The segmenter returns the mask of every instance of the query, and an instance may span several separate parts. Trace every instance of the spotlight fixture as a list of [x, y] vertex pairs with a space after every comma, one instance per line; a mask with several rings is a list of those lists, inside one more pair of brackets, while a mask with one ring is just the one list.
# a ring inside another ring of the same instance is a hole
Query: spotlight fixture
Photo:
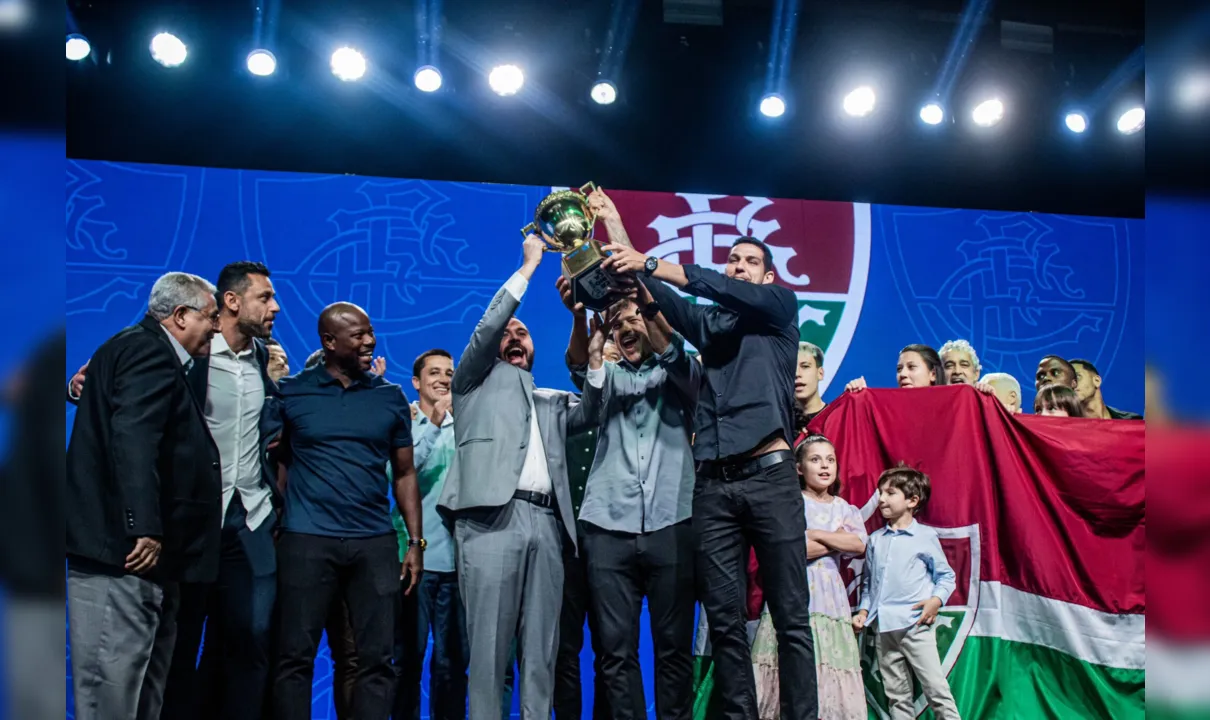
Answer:
[[434, 92], [442, 86], [443, 79], [441, 73], [434, 67], [430, 65], [425, 65], [416, 70], [413, 79], [415, 87], [423, 92], [429, 93]]
[[867, 86], [862, 86], [855, 89], [845, 96], [843, 103], [843, 108], [846, 114], [855, 117], [864, 117], [869, 115], [874, 109], [876, 101], [876, 96], [873, 89]]
[[276, 66], [276, 60], [274, 55], [270, 51], [263, 49], [258, 49], [253, 51], [247, 56], [246, 65], [249, 72], [254, 75], [263, 77], [271, 75], [275, 72]]
[[928, 103], [922, 107], [919, 114], [922, 121], [927, 124], [932, 125], [938, 125], [943, 121], [945, 116], [943, 108], [937, 103]]
[[596, 103], [604, 105], [612, 104], [617, 99], [617, 88], [609, 81], [602, 80], [595, 83], [591, 89], [590, 96]]
[[1064, 121], [1067, 129], [1074, 133], [1079, 134], [1085, 132], [1088, 126], [1088, 122], [1087, 118], [1083, 113], [1077, 112], [1070, 112], [1065, 117]]
[[172, 34], [164, 32], [154, 36], [150, 44], [150, 51], [152, 56], [157, 62], [166, 67], [176, 67], [182, 64], [187, 58], [187, 47], [179, 38]]
[[975, 124], [981, 127], [990, 127], [999, 123], [1003, 118], [1005, 110], [1003, 102], [997, 98], [993, 98], [982, 102], [975, 107], [972, 113], [972, 119]]
[[492, 90], [500, 96], [512, 96], [520, 91], [524, 83], [524, 73], [518, 66], [510, 64], [495, 66], [490, 72], [488, 80]]
[[359, 80], [364, 76], [367, 66], [364, 56], [356, 50], [350, 47], [342, 47], [333, 52], [330, 62], [330, 68], [334, 75], [341, 80], [347, 82]]
[[90, 44], [84, 36], [79, 34], [69, 34], [66, 39], [66, 59], [73, 61], [81, 61], [88, 57], [91, 52]]
[[773, 93], [762, 98], [759, 107], [760, 112], [767, 117], [774, 118], [780, 117], [785, 113], [786, 107], [785, 100], [779, 95]]
[[1117, 124], [1118, 131], [1123, 134], [1133, 134], [1143, 129], [1145, 122], [1145, 110], [1141, 107], [1134, 107], [1124, 112], [1119, 118]]

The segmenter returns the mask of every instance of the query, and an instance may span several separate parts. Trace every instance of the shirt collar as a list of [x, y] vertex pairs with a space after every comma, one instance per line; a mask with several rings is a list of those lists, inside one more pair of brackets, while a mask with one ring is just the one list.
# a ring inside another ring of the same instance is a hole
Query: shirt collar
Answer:
[[251, 340], [245, 350], [237, 353], [231, 349], [221, 332], [215, 334], [212, 339], [210, 351], [212, 355], [219, 354], [226, 354], [236, 357], [242, 357], [251, 353], [253, 349], [253, 345]]
[[886, 534], [894, 534], [915, 535], [919, 524], [913, 519], [911, 523], [906, 528], [900, 529], [892, 529], [889, 525], [884, 527]]
[[[431, 419], [421, 411], [419, 401], [415, 401], [410, 404], [415, 412], [416, 419], [415, 425], [419, 427], [432, 423]], [[453, 420], [452, 413], [447, 410], [441, 426], [443, 428], [453, 424]]]
[[[340, 381], [329, 373], [325, 365], [321, 363], [313, 368], [312, 372], [314, 372], [317, 383], [321, 386], [332, 385], [341, 385]], [[350, 387], [358, 385], [365, 387], [372, 387], [373, 377], [370, 373], [361, 373], [360, 375], [352, 377]]]
[[187, 367], [192, 362], [193, 358], [178, 340], [169, 332], [167, 328], [162, 325], [160, 327], [168, 338], [182, 365]]

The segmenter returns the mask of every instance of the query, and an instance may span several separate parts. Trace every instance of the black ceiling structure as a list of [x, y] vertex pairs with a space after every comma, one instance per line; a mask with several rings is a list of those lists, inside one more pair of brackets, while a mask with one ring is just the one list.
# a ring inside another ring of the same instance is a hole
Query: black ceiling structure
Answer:
[[[1140, 217], [1144, 209], [1144, 133], [1124, 137], [1113, 129], [1118, 111], [1144, 98], [1141, 73], [1111, 95], [1086, 134], [1077, 137], [1062, 129], [1062, 112], [1084, 100], [1143, 42], [1143, 2], [1026, 1], [991, 4], [955, 84], [949, 121], [935, 128], [922, 125], [917, 114], [935, 82], [964, 6], [959, 0], [803, 0], [788, 79], [786, 116], [771, 121], [756, 111], [764, 84], [774, 0], [641, 0], [613, 106], [589, 100], [609, 25], [611, 0], [443, 0], [440, 5], [442, 91], [427, 96], [412, 86], [417, 32], [414, 2], [283, 0], [271, 48], [278, 58], [278, 73], [261, 79], [244, 70], [243, 59], [253, 47], [253, 3], [248, 0], [92, 0], [68, 3], [69, 11], [94, 48], [90, 60], [69, 64], [67, 75], [67, 152], [72, 158], [538, 185], [579, 185], [591, 179], [604, 187]], [[345, 43], [364, 51], [370, 68], [362, 82], [340, 83], [328, 69], [330, 52]], [[163, 29], [179, 35], [190, 48], [187, 63], [169, 70], [154, 63], [147, 50], [151, 36]], [[870, 78], [878, 88], [878, 108], [860, 121], [838, 115], [844, 90]], [[515, 97], [497, 97], [487, 88], [486, 68], [508, 60], [526, 69], [525, 87]], [[988, 88], [1000, 92], [1008, 109], [1004, 122], [992, 129], [971, 128], [968, 111]]]

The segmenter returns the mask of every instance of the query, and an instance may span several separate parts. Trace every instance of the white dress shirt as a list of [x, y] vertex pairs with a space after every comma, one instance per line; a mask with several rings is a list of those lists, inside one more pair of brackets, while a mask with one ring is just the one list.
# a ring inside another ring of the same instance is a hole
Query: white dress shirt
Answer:
[[[517, 488], [519, 490], [547, 494], [551, 494], [553, 487], [549, 472], [545, 450], [538, 421], [537, 410], [531, 393], [528, 399], [530, 407], [530, 437]], [[514, 273], [505, 284], [505, 290], [520, 302], [528, 287], [528, 280], [519, 273]], [[529, 386], [533, 386], [531, 374]]]
[[222, 506], [224, 518], [235, 491], [239, 491], [247, 516], [247, 526], [254, 531], [272, 512], [271, 493], [263, 483], [261, 469], [259, 420], [265, 397], [260, 367], [251, 344], [238, 354], [234, 352], [221, 334], [216, 334], [211, 341], [207, 399], [204, 410], [209, 429], [220, 453], [222, 472]]

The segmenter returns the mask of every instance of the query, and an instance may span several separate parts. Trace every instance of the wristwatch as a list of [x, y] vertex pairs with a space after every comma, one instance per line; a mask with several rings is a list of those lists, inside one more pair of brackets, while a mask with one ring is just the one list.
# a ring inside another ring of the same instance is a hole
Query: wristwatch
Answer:
[[648, 320], [654, 319], [661, 311], [661, 306], [654, 300], [644, 305], [641, 311], [643, 317]]
[[422, 551], [426, 550], [427, 546], [427, 540], [423, 538], [417, 539], [408, 539], [408, 547], [416, 546]]
[[645, 262], [643, 271], [646, 277], [650, 277], [657, 270], [659, 263], [658, 259], [652, 257], [648, 257]]

